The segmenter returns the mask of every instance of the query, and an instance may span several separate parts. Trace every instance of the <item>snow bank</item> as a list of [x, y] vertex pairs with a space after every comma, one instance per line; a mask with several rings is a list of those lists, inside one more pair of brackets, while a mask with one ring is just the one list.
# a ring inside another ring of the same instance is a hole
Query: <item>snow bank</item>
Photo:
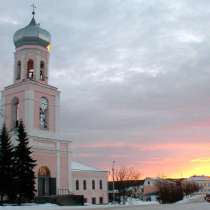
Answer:
[[181, 204], [194, 203], [203, 202], [204, 200], [204, 196], [202, 195], [195, 195], [190, 197], [188, 196], [183, 198], [185, 199], [182, 200], [177, 202], [177, 204]]
[[126, 204], [129, 205], [150, 205], [159, 204], [159, 202], [155, 201], [144, 201], [137, 199], [132, 198], [128, 199], [128, 200]]

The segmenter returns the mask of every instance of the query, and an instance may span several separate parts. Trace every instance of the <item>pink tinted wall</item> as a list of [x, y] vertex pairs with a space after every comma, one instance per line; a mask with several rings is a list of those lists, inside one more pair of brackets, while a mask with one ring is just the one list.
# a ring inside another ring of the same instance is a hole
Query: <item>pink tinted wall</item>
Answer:
[[61, 143], [60, 146], [61, 153], [60, 156], [60, 188], [66, 188], [66, 189], [68, 188], [69, 176], [68, 155], [68, 144], [66, 143]]
[[[47, 142], [46, 140], [45, 144], [49, 144], [49, 147], [50, 149], [45, 148], [37, 147], [36, 146], [32, 147], [33, 152], [32, 155], [35, 160], [37, 160], [37, 164], [35, 168], [36, 177], [38, 171], [41, 166], [47, 166], [49, 169], [52, 177], [56, 177], [56, 159], [57, 161], [56, 153], [56, 149], [55, 151], [56, 146], [54, 142]], [[39, 143], [39, 141], [36, 141], [36, 143]]]

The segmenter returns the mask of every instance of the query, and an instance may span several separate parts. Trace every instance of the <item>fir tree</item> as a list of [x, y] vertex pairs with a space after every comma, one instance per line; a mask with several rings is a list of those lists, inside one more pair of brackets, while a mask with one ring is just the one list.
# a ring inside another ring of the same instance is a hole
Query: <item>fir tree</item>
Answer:
[[0, 200], [2, 205], [4, 197], [5, 196], [9, 197], [13, 191], [14, 177], [14, 150], [10, 140], [10, 138], [7, 130], [5, 125], [4, 123], [0, 136]]
[[16, 182], [15, 186], [19, 204], [21, 204], [24, 198], [24, 201], [30, 201], [34, 198], [35, 192], [35, 175], [33, 170], [36, 164], [35, 163], [36, 161], [32, 159], [31, 154], [32, 154], [31, 149], [29, 146], [29, 141], [22, 121], [20, 121], [20, 122], [17, 129], [17, 142], [18, 144], [15, 149], [15, 153], [16, 173]]

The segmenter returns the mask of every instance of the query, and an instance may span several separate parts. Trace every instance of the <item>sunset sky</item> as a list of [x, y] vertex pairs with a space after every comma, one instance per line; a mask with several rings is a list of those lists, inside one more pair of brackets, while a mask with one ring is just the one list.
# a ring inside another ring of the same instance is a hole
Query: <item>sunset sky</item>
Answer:
[[[58, 87], [61, 91], [61, 129], [73, 142], [73, 158], [99, 168], [110, 169], [113, 160], [117, 161], [115, 166], [133, 166], [141, 172], [142, 177], [151, 176], [184, 177], [196, 174], [199, 175], [203, 174], [210, 175], [210, 0], [178, 0], [174, 1], [164, 0], [61, 0], [41, 0], [34, 3], [37, 5], [36, 20], [52, 34], [52, 47], [49, 78], [51, 84]], [[31, 8], [32, 0], [7, 0], [0, 3], [0, 89], [12, 83], [14, 61], [13, 60], [14, 47], [12, 38], [15, 31], [28, 24], [31, 18]]]

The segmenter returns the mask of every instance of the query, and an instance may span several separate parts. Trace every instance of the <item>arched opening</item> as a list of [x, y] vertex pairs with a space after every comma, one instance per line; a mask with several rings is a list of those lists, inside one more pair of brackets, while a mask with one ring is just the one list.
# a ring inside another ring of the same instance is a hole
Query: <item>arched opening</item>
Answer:
[[20, 118], [20, 108], [19, 99], [16, 97], [15, 96], [12, 100], [12, 106], [11, 108], [12, 112], [12, 116], [11, 114], [12, 118], [12, 128], [16, 128], [18, 126]]
[[52, 178], [51, 175], [49, 168], [46, 166], [41, 166], [38, 170], [38, 195], [40, 196], [55, 195], [56, 193], [56, 178]]
[[17, 62], [16, 73], [16, 80], [22, 79], [21, 78], [21, 61], [19, 61]]
[[48, 167], [46, 166], [41, 166], [38, 171], [38, 176], [45, 176], [50, 177], [50, 171]]
[[40, 111], [39, 115], [40, 121], [40, 128], [43, 129], [47, 129], [48, 127], [48, 99], [45, 97], [41, 97], [40, 102]]
[[41, 61], [40, 64], [40, 80], [45, 81], [45, 65], [44, 61]]
[[31, 59], [29, 59], [27, 65], [27, 78], [33, 80], [34, 78], [34, 61]]

